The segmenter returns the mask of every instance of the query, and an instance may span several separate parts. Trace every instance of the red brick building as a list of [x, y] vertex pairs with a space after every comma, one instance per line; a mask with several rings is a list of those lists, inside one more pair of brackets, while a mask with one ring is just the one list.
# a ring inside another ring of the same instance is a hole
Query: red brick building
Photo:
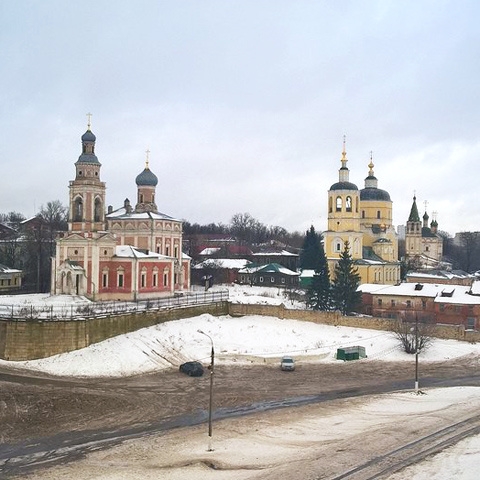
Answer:
[[65, 294], [84, 295], [95, 300], [133, 300], [171, 295], [190, 287], [190, 258], [182, 253], [182, 222], [158, 211], [155, 196], [158, 179], [150, 169], [148, 155], [145, 168], [136, 178], [137, 190], [137, 202], [134, 209], [126, 199], [122, 208], [114, 210], [111, 206], [105, 211], [106, 184], [100, 180], [100, 163], [95, 154], [96, 136], [91, 132], [89, 123], [87, 131], [82, 137], [82, 153], [76, 163], [76, 177], [70, 184], [68, 230], [57, 239], [55, 257], [52, 262], [52, 294]]
[[363, 313], [373, 316], [411, 321], [417, 319], [423, 322], [430, 322], [438, 324], [461, 325], [470, 330], [478, 330], [480, 326], [480, 286], [480, 282], [474, 282], [472, 286], [419, 283], [404, 283], [392, 286], [388, 285], [364, 284], [359, 287], [362, 294]]

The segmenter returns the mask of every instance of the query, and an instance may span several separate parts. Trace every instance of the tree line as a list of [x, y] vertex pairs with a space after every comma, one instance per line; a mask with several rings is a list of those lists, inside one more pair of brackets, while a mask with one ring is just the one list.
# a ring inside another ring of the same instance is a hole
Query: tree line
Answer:
[[18, 212], [0, 213], [0, 223], [7, 228], [0, 229], [0, 264], [23, 271], [23, 278], [22, 282], [24, 291], [39, 292], [48, 292], [50, 288], [51, 266], [51, 259], [55, 254], [55, 241], [58, 231], [67, 231], [67, 219], [68, 209], [58, 200], [54, 200], [41, 207], [39, 212], [35, 217], [28, 219], [22, 214]]
[[208, 234], [223, 234], [232, 235], [241, 244], [250, 246], [255, 245], [260, 245], [275, 241], [287, 247], [298, 249], [302, 246], [303, 234], [299, 232], [288, 232], [284, 227], [266, 225], [256, 219], [248, 213], [235, 213], [228, 224], [214, 223], [203, 225], [196, 223], [193, 224], [186, 220], [182, 220], [183, 224], [184, 239], [197, 235]]

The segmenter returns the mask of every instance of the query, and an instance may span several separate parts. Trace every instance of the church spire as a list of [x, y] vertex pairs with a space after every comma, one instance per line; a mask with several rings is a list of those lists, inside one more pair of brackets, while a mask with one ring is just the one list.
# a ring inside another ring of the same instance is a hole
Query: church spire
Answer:
[[147, 147], [146, 153], [145, 151], [146, 155], [145, 168], [147, 170], [149, 170], [149, 157], [150, 151]]
[[370, 152], [370, 161], [368, 165], [369, 170], [368, 175], [365, 179], [365, 188], [378, 188], [378, 181], [374, 174], [373, 152], [371, 150]]
[[348, 158], [347, 160], [346, 147], [346, 137], [344, 134], [343, 139], [343, 145], [341, 163], [341, 167], [339, 170], [339, 181], [342, 182], [348, 182], [349, 180], [349, 170], [347, 166]]
[[408, 220], [408, 222], [420, 222], [420, 216], [419, 218], [418, 208], [416, 202], [416, 197], [414, 193], [413, 202]]

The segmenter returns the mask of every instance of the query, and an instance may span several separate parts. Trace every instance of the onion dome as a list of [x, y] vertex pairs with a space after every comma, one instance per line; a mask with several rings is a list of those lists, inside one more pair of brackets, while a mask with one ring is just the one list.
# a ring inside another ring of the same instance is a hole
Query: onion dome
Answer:
[[136, 182], [137, 186], [153, 186], [155, 187], [158, 183], [158, 179], [156, 175], [147, 167], [136, 177]]
[[81, 138], [82, 142], [94, 142], [96, 141], [96, 137], [90, 129], [88, 129], [82, 136]]
[[148, 186], [155, 187], [158, 183], [158, 179], [156, 175], [149, 169], [149, 158], [150, 150], [147, 149], [146, 153], [146, 157], [145, 168], [136, 178], [136, 183], [138, 187], [144, 186]]
[[100, 165], [100, 163], [94, 152], [95, 146], [96, 137], [90, 129], [90, 125], [89, 124], [87, 131], [83, 134], [81, 138], [82, 144], [82, 153], [79, 157], [76, 163], [80, 163], [93, 164]]

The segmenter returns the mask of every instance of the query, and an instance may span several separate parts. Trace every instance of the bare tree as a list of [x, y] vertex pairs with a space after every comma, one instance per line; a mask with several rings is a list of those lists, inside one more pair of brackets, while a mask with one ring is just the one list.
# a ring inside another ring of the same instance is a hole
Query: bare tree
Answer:
[[427, 348], [432, 342], [432, 325], [425, 323], [416, 321], [414, 322], [410, 322], [400, 319], [395, 322], [393, 329], [394, 336], [399, 340], [405, 352], [411, 354], [419, 353]]

